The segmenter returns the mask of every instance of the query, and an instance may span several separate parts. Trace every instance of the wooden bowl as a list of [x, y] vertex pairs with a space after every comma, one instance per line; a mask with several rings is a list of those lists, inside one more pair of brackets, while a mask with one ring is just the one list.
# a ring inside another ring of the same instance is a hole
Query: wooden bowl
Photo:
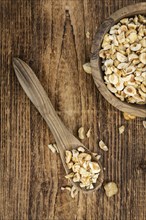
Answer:
[[131, 17], [137, 14], [146, 14], [146, 4], [144, 1], [143, 3], [139, 3], [132, 5], [130, 5], [119, 10], [114, 13], [102, 23], [102, 24], [95, 35], [92, 46], [91, 51], [91, 58], [90, 62], [91, 62], [92, 75], [95, 83], [97, 87], [100, 92], [108, 102], [118, 109], [123, 112], [126, 112], [133, 115], [141, 117], [146, 117], [146, 109], [145, 105], [132, 104], [128, 103], [125, 101], [123, 102], [108, 90], [103, 78], [104, 74], [102, 70], [101, 69], [101, 59], [99, 56], [99, 52], [101, 48], [101, 44], [103, 40], [104, 36], [110, 29], [113, 25], [117, 23], [123, 18], [127, 17]]

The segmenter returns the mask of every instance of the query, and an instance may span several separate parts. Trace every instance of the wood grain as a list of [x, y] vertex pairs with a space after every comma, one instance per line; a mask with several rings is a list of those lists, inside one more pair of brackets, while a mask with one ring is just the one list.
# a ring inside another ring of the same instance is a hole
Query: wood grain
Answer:
[[[92, 40], [97, 28], [109, 15], [121, 7], [141, 1], [127, 0], [58, 0], [1, 0], [0, 5], [0, 80], [0, 191], [0, 220], [98, 220], [145, 220], [146, 212], [145, 206], [146, 196], [146, 172], [145, 131], [142, 125], [143, 119], [139, 118], [132, 121], [125, 121], [121, 113], [109, 104], [98, 92], [91, 77], [83, 72], [82, 64], [89, 60]], [[50, 152], [47, 145], [55, 141], [46, 124], [29, 100], [22, 89], [17, 80], [12, 67], [12, 60], [13, 56], [22, 58], [32, 67], [45, 89], [61, 119], [74, 135], [77, 136], [77, 130], [82, 125], [85, 129], [92, 128], [92, 134], [90, 138], [83, 141], [86, 146], [102, 155], [101, 161], [105, 169], [105, 181], [115, 181], [119, 188], [119, 193], [110, 199], [106, 197], [103, 188], [95, 193], [88, 195], [80, 193], [75, 199], [71, 199], [69, 193], [61, 191], [60, 187], [68, 184], [64, 177], [65, 174], [59, 156]], [[102, 152], [98, 146], [98, 142], [101, 138], [109, 147], [108, 153]], [[124, 134], [118, 135], [118, 129], [123, 123], [126, 128]], [[86, 32], [90, 32], [90, 37], [86, 38]]]

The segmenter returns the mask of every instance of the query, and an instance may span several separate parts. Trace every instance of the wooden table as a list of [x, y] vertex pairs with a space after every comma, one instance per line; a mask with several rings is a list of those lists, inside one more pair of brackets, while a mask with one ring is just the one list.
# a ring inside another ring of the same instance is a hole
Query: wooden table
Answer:
[[[144, 141], [144, 128], [142, 124], [143, 118], [138, 118], [132, 121], [125, 121], [122, 114], [108, 103], [99, 93], [94, 84], [92, 77], [83, 71], [82, 65], [89, 60], [92, 40], [96, 30], [105, 18], [118, 9], [129, 4], [142, 1], [126, 0], [48, 0], [1, 0], [0, 5], [0, 70], [0, 135], [0, 220], [122, 220], [146, 220], [146, 210], [145, 206], [146, 198], [146, 162]], [[79, 126], [83, 126], [85, 130], [92, 129], [90, 138], [82, 142], [92, 150], [102, 155], [101, 161], [105, 170], [105, 182], [112, 181], [117, 183], [119, 190], [118, 194], [110, 198], [106, 197], [103, 188], [91, 195], [80, 194], [73, 200], [68, 191], [61, 191], [61, 187], [69, 184], [64, 177], [65, 173], [58, 155], [51, 152], [48, 148], [48, 143], [54, 143], [53, 137], [46, 124], [29, 100], [22, 89], [17, 80], [12, 67], [12, 57], [20, 57], [32, 67], [48, 94], [57, 112], [65, 124], [76, 137]], [[110, 151], [104, 152], [98, 148], [98, 143], [101, 139], [108, 145]], [[120, 136], [118, 130], [121, 125], [125, 125], [125, 132]]]

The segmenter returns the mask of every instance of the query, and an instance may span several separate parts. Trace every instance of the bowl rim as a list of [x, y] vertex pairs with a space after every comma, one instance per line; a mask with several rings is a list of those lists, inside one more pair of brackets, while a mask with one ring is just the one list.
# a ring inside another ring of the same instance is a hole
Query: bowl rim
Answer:
[[126, 6], [116, 11], [112, 14], [106, 19], [104, 21], [100, 26], [96, 33], [92, 44], [91, 51], [91, 55], [90, 59], [92, 75], [96, 86], [100, 92], [108, 102], [121, 111], [124, 112], [140, 117], [146, 117], [146, 109], [145, 105], [131, 104], [125, 101], [124, 102], [122, 101], [112, 93], [109, 91], [103, 79], [103, 72], [101, 69], [101, 64], [100, 66], [101, 59], [99, 56], [99, 51], [101, 48], [101, 44], [104, 36], [110, 29], [116, 23], [123, 18], [133, 16], [137, 14], [146, 14], [145, 7], [146, 9], [146, 2], [143, 2], [135, 4]]

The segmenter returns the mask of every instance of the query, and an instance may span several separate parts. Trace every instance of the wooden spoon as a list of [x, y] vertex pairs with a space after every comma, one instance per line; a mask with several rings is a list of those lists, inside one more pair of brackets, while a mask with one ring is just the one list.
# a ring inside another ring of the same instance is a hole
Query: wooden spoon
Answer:
[[23, 61], [18, 58], [14, 58], [13, 61], [13, 66], [17, 77], [22, 87], [29, 98], [38, 110], [46, 122], [54, 136], [61, 159], [64, 167], [67, 174], [71, 173], [70, 172], [65, 161], [65, 151], [74, 149], [80, 146], [84, 147], [86, 152], [92, 155], [92, 161], [97, 161], [101, 169], [101, 171], [96, 183], [94, 186], [94, 189], [88, 190], [79, 186], [79, 183], [75, 183], [70, 179], [73, 185], [79, 189], [77, 190], [81, 190], [85, 192], [89, 192], [97, 190], [102, 185], [103, 179], [103, 171], [102, 167], [100, 163], [94, 156], [78, 139], [74, 137], [64, 125], [58, 116], [55, 110], [52, 105], [50, 100], [47, 95], [38, 79], [35, 74], [29, 66]]

